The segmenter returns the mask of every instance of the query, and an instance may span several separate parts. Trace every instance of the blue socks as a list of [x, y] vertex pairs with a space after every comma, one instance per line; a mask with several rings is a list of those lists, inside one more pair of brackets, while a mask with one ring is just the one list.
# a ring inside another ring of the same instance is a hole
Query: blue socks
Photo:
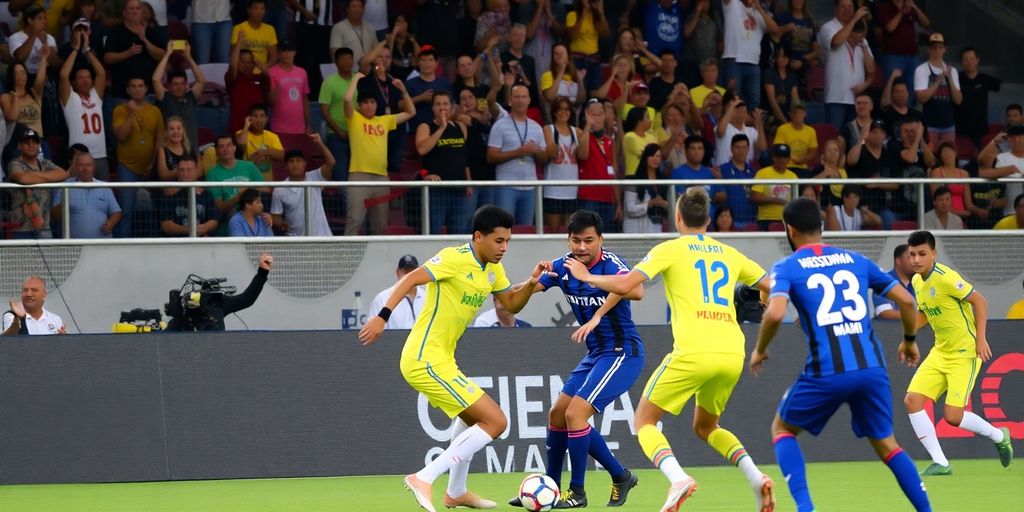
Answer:
[[571, 477], [570, 486], [576, 489], [581, 489], [584, 484], [590, 446], [590, 436], [592, 429], [588, 424], [584, 429], [568, 431], [568, 448], [571, 465]]
[[561, 479], [565, 456], [568, 445], [568, 431], [563, 428], [554, 427], [549, 425], [547, 432], [547, 467], [546, 474], [553, 479], [560, 489], [561, 487]]
[[603, 437], [598, 430], [591, 429], [589, 437], [590, 441], [589, 446], [589, 455], [597, 461], [600, 465], [606, 469], [613, 479], [622, 475], [626, 471], [609, 449]]
[[918, 512], [930, 512], [931, 508], [927, 494], [921, 479], [911, 458], [902, 450], [902, 449], [897, 448], [882, 461], [887, 465], [894, 475], [904, 493]]
[[793, 434], [785, 433], [774, 437], [773, 444], [777, 462], [784, 477], [787, 481], [790, 492], [797, 505], [797, 511], [802, 512], [812, 512], [814, 508], [809, 492], [806, 479], [805, 461], [796, 438]]

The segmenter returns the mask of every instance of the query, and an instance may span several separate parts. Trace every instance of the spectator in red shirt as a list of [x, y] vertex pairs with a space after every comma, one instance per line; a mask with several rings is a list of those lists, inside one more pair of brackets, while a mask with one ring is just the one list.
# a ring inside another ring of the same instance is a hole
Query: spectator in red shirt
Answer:
[[881, 52], [881, 63], [885, 77], [890, 77], [894, 69], [900, 69], [904, 77], [912, 77], [918, 63], [918, 47], [916, 37], [916, 25], [920, 25], [924, 29], [928, 29], [931, 22], [922, 9], [917, 6], [914, 0], [882, 0], [877, 7], [878, 21], [882, 33]]
[[[596, 97], [587, 101], [584, 112], [585, 128], [590, 133], [586, 157], [579, 160], [580, 180], [613, 180], [623, 175], [618, 166], [618, 160], [615, 150], [615, 146], [610, 136], [603, 131], [607, 115], [604, 105]], [[605, 232], [614, 232], [613, 228], [622, 218], [622, 209], [618, 189], [614, 186], [591, 186], [578, 186], [577, 195], [579, 208], [593, 211], [599, 214], [607, 228]]]
[[233, 45], [228, 71], [225, 75], [225, 82], [230, 100], [230, 107], [228, 133], [234, 133], [242, 129], [251, 107], [256, 104], [264, 104], [269, 87], [269, 79], [265, 65], [256, 60], [249, 49], [240, 49], [240, 45]]

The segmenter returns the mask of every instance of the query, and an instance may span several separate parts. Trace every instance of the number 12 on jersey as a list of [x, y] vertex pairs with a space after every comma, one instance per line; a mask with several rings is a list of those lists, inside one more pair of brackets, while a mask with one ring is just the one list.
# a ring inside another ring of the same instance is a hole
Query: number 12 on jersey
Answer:
[[[694, 267], [699, 271], [702, 283], [703, 299], [705, 303], [710, 303], [713, 301], [716, 305], [727, 306], [729, 305], [728, 299], [721, 296], [721, 290], [729, 281], [729, 269], [722, 261], [712, 261], [709, 266], [707, 261], [702, 259], [695, 262]], [[709, 280], [714, 278], [720, 272], [720, 276], [709, 289]]]

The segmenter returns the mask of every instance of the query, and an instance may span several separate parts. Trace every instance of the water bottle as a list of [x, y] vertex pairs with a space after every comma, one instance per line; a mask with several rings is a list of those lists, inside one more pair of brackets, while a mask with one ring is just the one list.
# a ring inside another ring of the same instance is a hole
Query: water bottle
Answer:
[[341, 313], [342, 329], [360, 329], [366, 321], [366, 319], [361, 298], [361, 291], [354, 291], [355, 297], [351, 308], [343, 309]]

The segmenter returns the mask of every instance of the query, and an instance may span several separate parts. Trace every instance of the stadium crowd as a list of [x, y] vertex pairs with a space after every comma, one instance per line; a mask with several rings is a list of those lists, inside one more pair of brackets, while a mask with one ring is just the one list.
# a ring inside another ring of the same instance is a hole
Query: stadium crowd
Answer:
[[[415, 234], [422, 224], [420, 191], [391, 181], [493, 180], [497, 187], [431, 187], [430, 233], [466, 233], [475, 208], [494, 203], [515, 214], [518, 232], [533, 230], [536, 191], [510, 182], [531, 180], [706, 179], [722, 182], [707, 188], [714, 201], [714, 231], [781, 230], [782, 206], [797, 193], [819, 201], [827, 230], [917, 228], [917, 188], [885, 181], [890, 178], [989, 178], [991, 183], [932, 185], [923, 229], [1024, 229], [1022, 185], [993, 180], [1024, 177], [1024, 111], [1018, 103], [1007, 106], [1005, 119], [988, 120], [988, 94], [1000, 89], [1000, 80], [979, 71], [979, 53], [960, 41], [959, 64], [931, 25], [923, 0], [835, 0], [833, 18], [816, 21], [803, 0], [463, 0], [250, 0], [246, 1], [13, 0], [7, 5], [18, 24], [2, 27], [3, 178], [24, 185], [69, 181], [240, 181], [233, 188], [75, 189], [68, 194], [71, 237], [188, 236], [190, 189], [196, 194], [198, 236], [304, 235], [305, 201], [313, 196], [311, 235]], [[656, 232], [667, 231], [672, 190], [639, 182], [624, 186], [545, 186], [542, 192], [545, 231], [559, 232], [577, 207], [598, 211], [611, 231]], [[60, 235], [63, 194], [44, 189], [15, 189], [4, 195], [2, 227], [7, 238], [45, 238]], [[315, 189], [311, 196], [283, 181], [378, 181], [379, 186]], [[876, 178], [874, 185], [790, 186], [777, 182], [803, 178]], [[733, 179], [776, 180], [762, 186], [729, 185]]]

